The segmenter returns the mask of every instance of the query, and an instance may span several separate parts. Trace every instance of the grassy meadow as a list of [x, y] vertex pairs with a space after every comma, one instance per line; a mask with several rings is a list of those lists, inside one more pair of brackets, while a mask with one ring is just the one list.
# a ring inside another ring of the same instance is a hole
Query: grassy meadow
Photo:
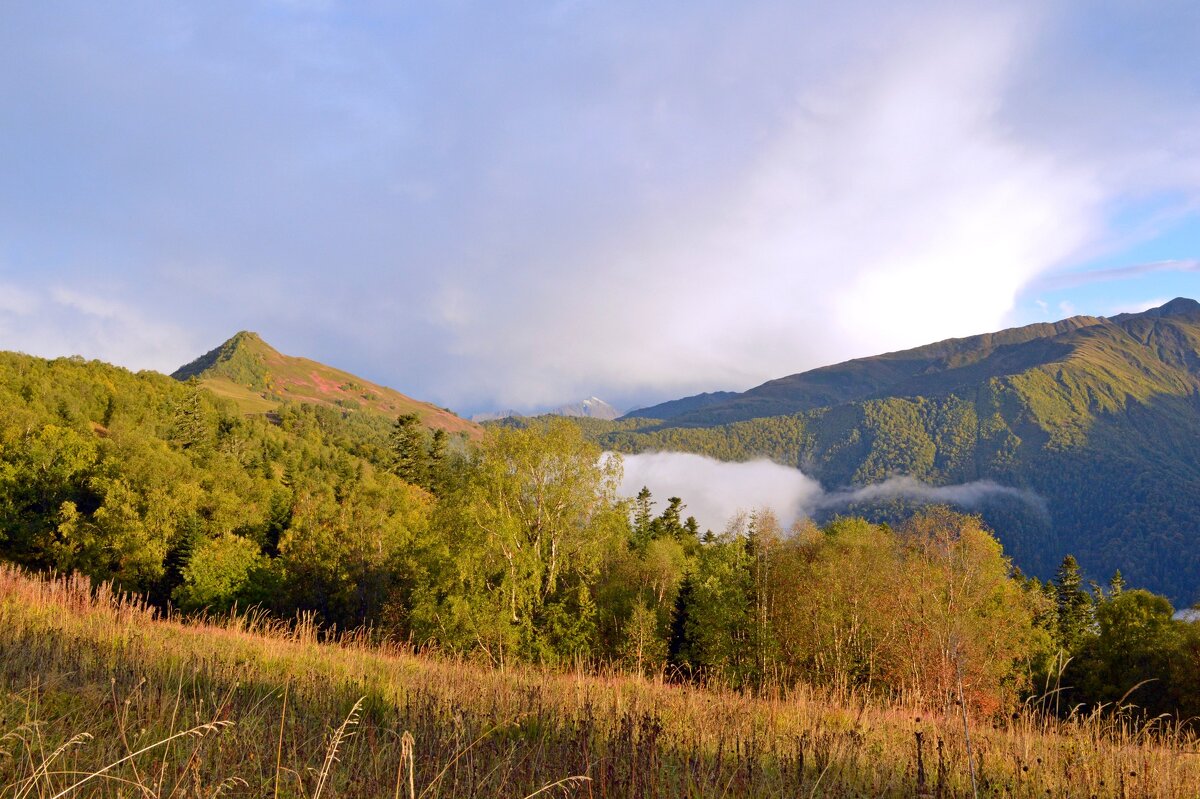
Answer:
[[[305, 620], [287, 626], [243, 616], [207, 621], [164, 619], [140, 602], [78, 577], [43, 579], [0, 565], [0, 796], [4, 799], [66, 797], [394, 797], [551, 796], [622, 797], [971, 796], [962, 718], [867, 701], [797, 692], [763, 697], [674, 685], [636, 677], [519, 668], [502, 671], [348, 637], [337, 643], [321, 642]], [[1136, 724], [1092, 717], [1053, 721], [1029, 709], [1003, 721], [970, 720], [979, 796], [1192, 797], [1200, 796], [1200, 760], [1196, 739], [1164, 721]]]

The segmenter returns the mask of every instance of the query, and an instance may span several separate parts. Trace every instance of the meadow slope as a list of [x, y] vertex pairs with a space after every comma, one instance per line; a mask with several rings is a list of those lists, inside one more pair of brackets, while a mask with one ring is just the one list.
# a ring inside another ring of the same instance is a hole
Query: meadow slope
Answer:
[[[617, 675], [551, 673], [529, 668], [501, 671], [367, 643], [363, 635], [323, 644], [304, 620], [289, 626], [242, 617], [201, 622], [162, 617], [141, 603], [79, 578], [40, 578], [0, 565], [0, 797], [111, 796], [502, 796], [561, 795], [574, 796], [970, 796], [961, 717], [926, 712], [805, 692], [756, 698]], [[1092, 718], [1053, 722], [1029, 709], [1005, 720], [970, 720], [981, 796], [1194, 797], [1200, 794], [1198, 743], [1161, 721], [1138, 727]], [[916, 758], [918, 732], [923, 742], [923, 791]]]

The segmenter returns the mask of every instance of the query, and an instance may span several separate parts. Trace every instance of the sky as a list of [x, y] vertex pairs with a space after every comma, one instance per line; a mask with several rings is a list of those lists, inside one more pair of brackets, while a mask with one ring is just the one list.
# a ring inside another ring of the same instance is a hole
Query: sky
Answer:
[[79, 354], [139, 369], [173, 370], [242, 329], [255, 330], [284, 353], [312, 357], [466, 414], [501, 408], [532, 410], [595, 394], [624, 409], [704, 391], [731, 390], [849, 358], [1074, 314], [1112, 315], [1200, 292], [1200, 5], [1189, 2], [687, 2], [344, 3], [316, 0], [62, 2], [0, 4], [0, 348], [47, 356]]

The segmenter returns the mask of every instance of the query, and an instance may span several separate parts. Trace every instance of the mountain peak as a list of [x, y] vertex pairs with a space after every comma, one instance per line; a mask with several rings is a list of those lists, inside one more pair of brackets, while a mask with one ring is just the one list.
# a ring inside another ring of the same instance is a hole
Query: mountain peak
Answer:
[[174, 372], [171, 376], [181, 382], [195, 378], [214, 393], [232, 400], [246, 413], [270, 412], [286, 401], [336, 407], [345, 410], [362, 410], [393, 417], [414, 412], [426, 426], [471, 436], [481, 435], [480, 428], [445, 409], [412, 398], [392, 389], [309, 359], [284, 355], [269, 345], [255, 332], [242, 330], [212, 350]]
[[220, 376], [251, 389], [261, 390], [266, 388], [266, 361], [268, 356], [279, 356], [278, 352], [271, 347], [255, 332], [244, 330], [237, 333], [217, 347], [175, 371], [171, 376], [182, 381], [195, 377], [199, 378]]
[[261, 345], [269, 347], [259, 334], [253, 331], [245, 330], [241, 330], [236, 333], [221, 346], [226, 347], [249, 346]]
[[592, 396], [580, 402], [563, 405], [548, 412], [552, 414], [573, 417], [585, 417], [611, 420], [620, 417], [620, 412], [608, 403], [598, 397]]
[[1158, 316], [1167, 316], [1193, 318], [1200, 317], [1200, 303], [1193, 299], [1182, 297], [1178, 297], [1161, 306], [1146, 312], [1147, 315]]
[[1138, 319], [1165, 319], [1200, 320], [1200, 302], [1186, 297], [1178, 297], [1159, 306], [1135, 313], [1123, 313], [1110, 318], [1112, 322], [1122, 323]]

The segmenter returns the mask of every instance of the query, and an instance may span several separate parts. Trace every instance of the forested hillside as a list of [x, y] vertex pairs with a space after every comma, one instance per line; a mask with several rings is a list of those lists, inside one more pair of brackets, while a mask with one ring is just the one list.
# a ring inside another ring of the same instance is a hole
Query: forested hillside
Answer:
[[[752, 690], [804, 684], [898, 698], [943, 708], [959, 672], [965, 674], [968, 701], [984, 713], [1012, 707], [1045, 676], [1057, 651], [1076, 656], [1102, 678], [1078, 687], [1077, 702], [1111, 701], [1146, 676], [1156, 681], [1140, 707], [1194, 714], [1197, 625], [1171, 621], [1171, 604], [1143, 591], [1087, 590], [1071, 561], [1048, 586], [1014, 574], [998, 543], [978, 519], [937, 508], [905, 513], [892, 527], [849, 518], [785, 530], [766, 509], [732, 521], [725, 531], [702, 532], [679, 497], [622, 499], [616, 493], [621, 467], [567, 419], [493, 429], [476, 442], [425, 427], [414, 413], [390, 418], [368, 410], [283, 402], [270, 414], [249, 414], [197, 383], [70, 358], [51, 360], [0, 353], [0, 556], [29, 569], [78, 572], [145, 595], [157, 606], [209, 612], [251, 607], [284, 620], [301, 613], [321, 630], [366, 627], [376, 636], [456, 653], [498, 666], [519, 662], [605, 665]], [[1120, 657], [1138, 645], [1157, 653], [1139, 672], [1122, 667]]]
[[[1200, 303], [1179, 298], [1155, 310], [1109, 318], [1080, 317], [935, 344], [913, 350], [852, 361], [777, 380], [733, 397], [710, 395], [638, 411], [607, 427], [593, 422], [586, 427], [601, 444], [619, 451], [675, 450], [701, 453], [733, 461], [765, 456], [800, 468], [830, 489], [874, 484], [901, 474], [939, 486], [987, 480], [1036, 492], [1043, 502], [990, 501], [982, 509], [1022, 568], [1046, 577], [1068, 551], [1076, 554], [1086, 573], [1101, 580], [1118, 568], [1136, 583], [1168, 594], [1180, 605], [1200, 600]], [[896, 514], [894, 505], [854, 510], [889, 519]]]

